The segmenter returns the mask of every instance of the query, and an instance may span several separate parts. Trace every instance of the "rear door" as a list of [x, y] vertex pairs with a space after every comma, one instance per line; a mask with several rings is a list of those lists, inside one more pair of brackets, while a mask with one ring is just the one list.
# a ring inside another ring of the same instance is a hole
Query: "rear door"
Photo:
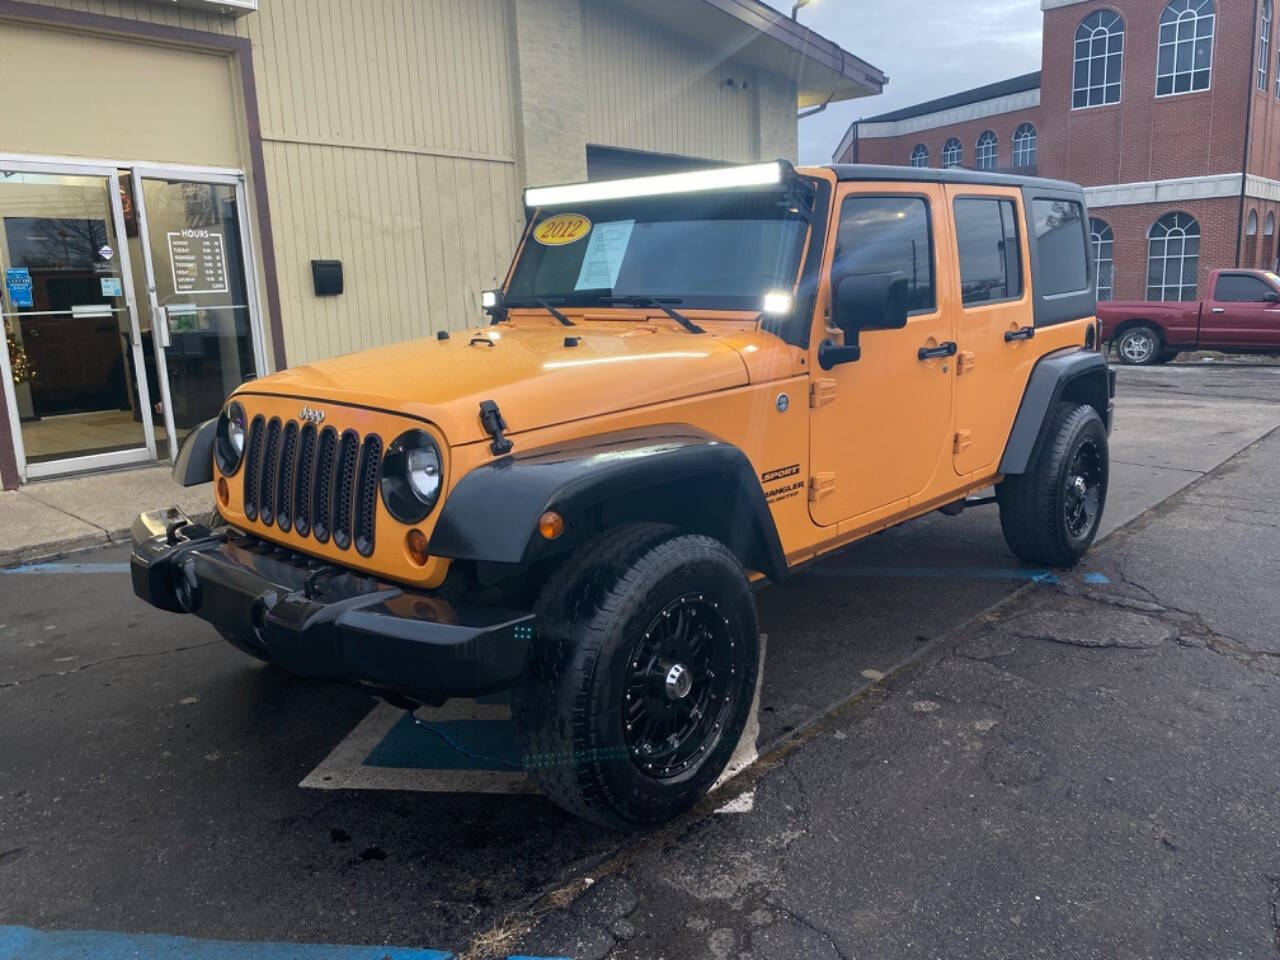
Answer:
[[1207, 349], [1280, 349], [1280, 300], [1280, 287], [1255, 274], [1224, 271], [1218, 274], [1210, 300], [1205, 303], [1200, 332], [1200, 344]]
[[961, 477], [991, 466], [1001, 457], [1024, 384], [1037, 355], [1034, 346], [1034, 322], [1027, 265], [1029, 261], [1022, 193], [1018, 188], [967, 186], [947, 186], [948, 203], [953, 221], [961, 291], [957, 317], [956, 398], [956, 431], [953, 440], [953, 467]]

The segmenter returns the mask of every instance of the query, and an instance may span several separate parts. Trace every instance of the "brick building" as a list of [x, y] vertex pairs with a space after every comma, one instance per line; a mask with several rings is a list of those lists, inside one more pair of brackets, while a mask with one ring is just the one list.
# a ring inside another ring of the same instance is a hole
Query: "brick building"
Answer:
[[1011, 170], [1076, 181], [1086, 186], [1099, 269], [1099, 296], [1105, 299], [1193, 299], [1201, 293], [1208, 270], [1225, 266], [1274, 267], [1277, 255], [1276, 219], [1280, 216], [1280, 42], [1270, 0], [1043, 0], [1042, 71], [853, 123], [835, 156], [843, 161]]

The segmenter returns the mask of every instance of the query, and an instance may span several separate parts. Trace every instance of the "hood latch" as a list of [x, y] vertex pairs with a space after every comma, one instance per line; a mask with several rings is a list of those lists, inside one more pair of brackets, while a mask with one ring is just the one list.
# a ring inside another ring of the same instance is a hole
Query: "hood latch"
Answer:
[[497, 404], [492, 399], [480, 402], [480, 417], [481, 423], [486, 432], [492, 437], [491, 452], [496, 456], [504, 455], [510, 452], [514, 444], [502, 434], [509, 428]]

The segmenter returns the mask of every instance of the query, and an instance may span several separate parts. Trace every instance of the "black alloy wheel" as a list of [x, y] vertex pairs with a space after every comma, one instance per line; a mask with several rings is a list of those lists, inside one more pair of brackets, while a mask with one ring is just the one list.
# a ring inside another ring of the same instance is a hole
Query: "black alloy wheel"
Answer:
[[718, 739], [730, 707], [734, 666], [732, 656], [735, 645], [717, 605], [701, 594], [688, 594], [672, 601], [656, 616], [636, 642], [624, 682], [623, 720], [627, 747], [632, 760], [653, 777], [668, 778], [683, 772]]

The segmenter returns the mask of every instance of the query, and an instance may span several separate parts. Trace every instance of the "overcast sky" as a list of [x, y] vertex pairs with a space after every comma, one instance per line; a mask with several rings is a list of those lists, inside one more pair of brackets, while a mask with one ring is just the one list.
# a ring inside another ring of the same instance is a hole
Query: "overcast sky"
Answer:
[[[883, 95], [831, 105], [824, 113], [800, 123], [800, 160], [804, 163], [827, 163], [852, 121], [1036, 70], [1040, 67], [1042, 17], [1039, 0], [818, 0], [800, 11], [797, 19], [885, 72], [890, 79]], [[792, 4], [781, 0], [765, 0], [788, 15]]]

